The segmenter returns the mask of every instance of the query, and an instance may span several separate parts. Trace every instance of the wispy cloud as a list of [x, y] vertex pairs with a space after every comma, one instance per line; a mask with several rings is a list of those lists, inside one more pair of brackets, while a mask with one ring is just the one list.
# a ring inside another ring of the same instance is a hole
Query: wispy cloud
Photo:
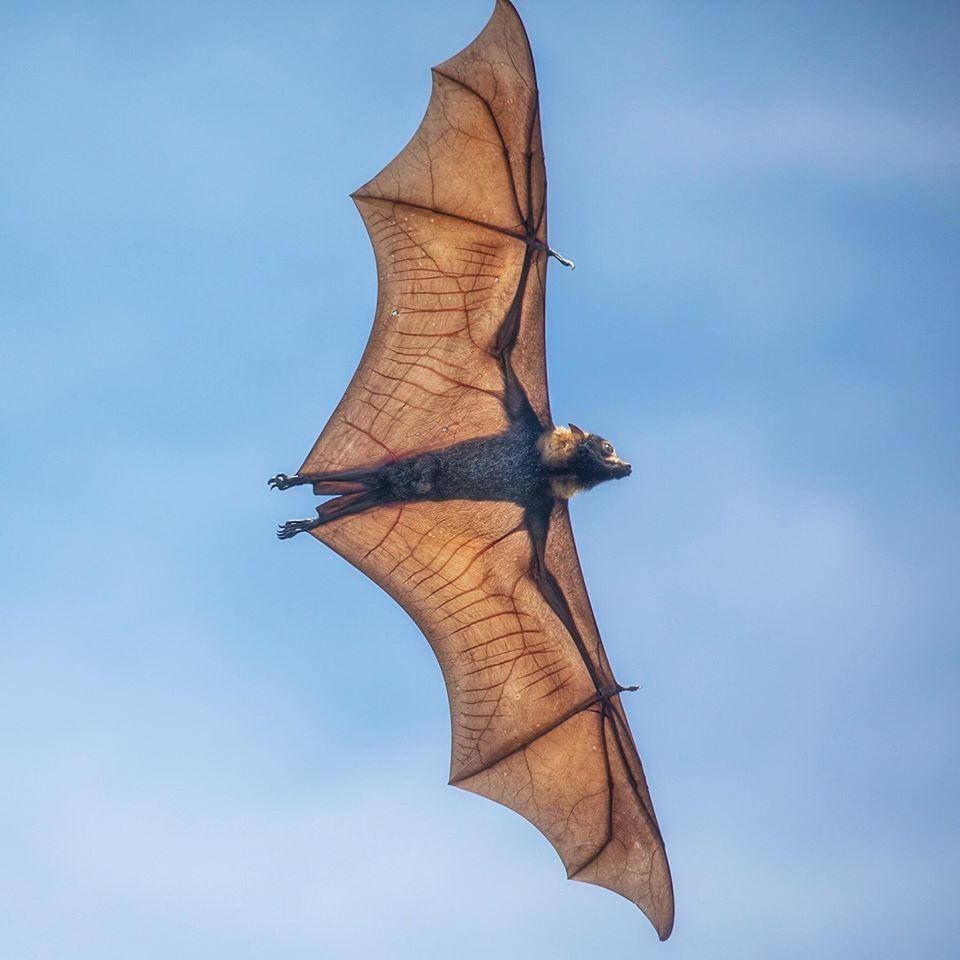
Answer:
[[[514, 814], [444, 786], [449, 744], [444, 692], [432, 654], [408, 618], [367, 580], [314, 543], [274, 544], [272, 525], [313, 505], [307, 492], [267, 496], [265, 477], [295, 467], [339, 395], [367, 335], [375, 288], [369, 245], [346, 195], [412, 132], [429, 85], [426, 67], [469, 36], [488, 8], [424, 0], [423, 17], [408, 4], [372, 4], [366, 12], [307, 4], [171, 7], [22, 7], [4, 20], [2, 109], [13, 130], [0, 178], [4, 494], [0, 727], [6, 855], [0, 865], [0, 953], [12, 960], [249, 957], [581, 957], [654, 943], [635, 908], [600, 889], [568, 883], [550, 846]], [[958, 121], [953, 16], [944, 6], [726, 5], [529, 3], [523, 7], [538, 55], [551, 179], [551, 231], [581, 268], [550, 277], [550, 362], [555, 411], [609, 434], [636, 466], [632, 480], [574, 502], [575, 525], [594, 604], [620, 679], [644, 685], [628, 703], [670, 849], [679, 898], [673, 957], [953, 956], [956, 943], [957, 656], [956, 362]]]

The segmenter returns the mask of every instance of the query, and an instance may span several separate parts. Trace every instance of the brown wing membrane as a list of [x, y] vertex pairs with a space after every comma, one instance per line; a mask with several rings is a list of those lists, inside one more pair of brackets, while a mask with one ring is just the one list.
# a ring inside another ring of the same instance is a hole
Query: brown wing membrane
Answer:
[[[600, 748], [609, 764], [609, 792], [605, 793], [609, 805], [609, 841], [596, 858], [575, 871], [565, 856], [570, 878], [593, 883], [614, 890], [636, 903], [651, 921], [662, 940], [672, 932], [674, 916], [673, 888], [664, 846], [640, 759], [619, 696], [610, 697], [603, 721], [606, 746]], [[612, 682], [613, 676], [599, 633], [580, 566], [566, 502], [560, 501], [554, 506], [547, 545], [546, 563], [559, 582], [579, 632], [600, 675], [606, 682]], [[581, 753], [585, 752], [583, 741], [571, 733], [570, 740], [576, 743]]]
[[[451, 500], [380, 505], [326, 522], [310, 531], [394, 596], [421, 628], [439, 659], [450, 701], [452, 734], [451, 782], [513, 808], [537, 826], [557, 849], [572, 878], [607, 886], [637, 903], [665, 939], [673, 924], [672, 888], [662, 842], [641, 766], [586, 594], [565, 503], [555, 504], [547, 527], [545, 506], [532, 526], [530, 513], [511, 502]], [[408, 454], [502, 432], [511, 424], [519, 395], [545, 427], [551, 425], [544, 358], [544, 285], [546, 269], [546, 187], [534, 66], [523, 26], [508, 0], [499, 0], [483, 32], [465, 50], [433, 70], [433, 92], [425, 117], [410, 143], [382, 172], [353, 195], [373, 243], [379, 279], [376, 319], [361, 363], [345, 395], [298, 473], [305, 476], [367, 468]], [[354, 509], [365, 495], [349, 473], [319, 486], [318, 492], [343, 494], [340, 507]]]
[[425, 116], [409, 144], [383, 171], [353, 195], [374, 247], [379, 283], [375, 322], [363, 358], [345, 394], [299, 472], [312, 474], [352, 468], [505, 430], [504, 379], [496, 354], [497, 338], [507, 317], [519, 324], [510, 363], [541, 423], [549, 423], [543, 329], [546, 262], [545, 177], [535, 73], [526, 34], [512, 5], [499, 0], [487, 26], [465, 50], [434, 69], [432, 94]]
[[[673, 927], [673, 902], [669, 870], [641, 765], [618, 697], [600, 695], [571, 634], [546, 602], [531, 573], [533, 550], [520, 507], [510, 503], [450, 501], [385, 506], [321, 526], [312, 532], [385, 589], [406, 609], [430, 642], [441, 666], [450, 702], [452, 733], [451, 783], [515, 809], [543, 832], [560, 854], [570, 877], [610, 888], [639, 904], [664, 939]], [[545, 559], [561, 585], [596, 674], [607, 692], [616, 689], [594, 620], [580, 570], [565, 503], [554, 506]]]

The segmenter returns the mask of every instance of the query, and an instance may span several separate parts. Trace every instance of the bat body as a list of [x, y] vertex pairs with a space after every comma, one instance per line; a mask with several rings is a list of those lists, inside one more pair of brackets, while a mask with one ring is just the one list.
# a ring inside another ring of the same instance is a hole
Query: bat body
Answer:
[[534, 823], [558, 850], [570, 877], [612, 888], [638, 904], [664, 940], [673, 926], [673, 891], [664, 846], [639, 758], [619, 696], [627, 689], [615, 681], [593, 617], [570, 528], [567, 500], [576, 492], [631, 473], [609, 442], [575, 426], [557, 427], [550, 416], [544, 353], [544, 291], [549, 249], [546, 238], [546, 186], [534, 65], [522, 23], [508, 0], [498, 0], [489, 24], [466, 50], [434, 69], [434, 94], [413, 140], [380, 174], [353, 195], [375, 247], [380, 285], [375, 323], [364, 356], [343, 398], [298, 473], [271, 478], [274, 489], [309, 484], [325, 500], [314, 518], [286, 522], [277, 533], [282, 540], [306, 531], [333, 548], [396, 598], [425, 633], [440, 662], [450, 699], [452, 732], [451, 783], [506, 804]]
[[475, 501], [507, 501], [523, 507], [529, 513], [549, 513], [555, 499], [566, 499], [603, 481], [629, 475], [632, 467], [618, 457], [611, 443], [573, 426], [544, 431], [535, 417], [527, 415], [501, 434], [473, 439], [365, 468], [319, 474], [276, 475], [268, 483], [275, 490], [309, 483], [317, 494], [340, 494], [319, 508], [317, 519], [288, 521], [277, 533], [281, 540], [316, 528], [347, 511], [356, 512], [378, 506], [426, 501], [464, 500]]

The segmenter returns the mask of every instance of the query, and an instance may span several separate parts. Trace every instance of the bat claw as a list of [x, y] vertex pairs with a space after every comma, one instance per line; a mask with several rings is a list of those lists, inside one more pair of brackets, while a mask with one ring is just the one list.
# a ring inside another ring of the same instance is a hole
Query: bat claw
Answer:
[[548, 255], [553, 257], [564, 266], [568, 267], [573, 271], [575, 268], [575, 263], [572, 261], [564, 257], [551, 248], [548, 248]]
[[281, 472], [268, 480], [268, 487], [272, 489], [283, 490], [288, 489], [291, 485], [291, 478]]
[[306, 519], [304, 520], [291, 520], [279, 526], [276, 533], [277, 538], [283, 540], [292, 538], [299, 533], [308, 531], [313, 529], [318, 525], [318, 521], [314, 519]]

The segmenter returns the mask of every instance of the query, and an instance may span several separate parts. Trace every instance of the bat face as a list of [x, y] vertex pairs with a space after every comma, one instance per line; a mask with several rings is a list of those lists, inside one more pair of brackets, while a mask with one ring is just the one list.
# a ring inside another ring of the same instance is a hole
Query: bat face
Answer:
[[411, 142], [380, 174], [352, 195], [374, 244], [379, 282], [377, 312], [367, 348], [345, 394], [296, 476], [276, 475], [269, 484], [279, 490], [307, 483], [327, 499], [312, 519], [289, 521], [277, 532], [282, 540], [307, 531], [363, 571], [401, 604], [420, 627], [438, 657], [450, 701], [452, 732], [451, 783], [504, 804], [530, 820], [558, 851], [571, 878], [608, 887], [638, 904], [664, 940], [673, 926], [673, 891], [663, 841], [620, 695], [628, 689], [616, 681], [594, 620], [570, 528], [567, 500], [574, 492], [629, 475], [631, 468], [603, 437], [552, 423], [546, 381], [543, 308], [547, 266], [546, 185], [536, 78], [530, 46], [518, 15], [509, 0], [497, 0], [491, 20], [471, 45], [433, 70], [433, 92], [425, 115]]
[[632, 471], [631, 465], [619, 457], [611, 443], [599, 435], [591, 434], [579, 447], [579, 454], [577, 458], [577, 473], [586, 479], [598, 482], [609, 479], [618, 479], [628, 476]]
[[[606, 480], [623, 478], [632, 472], [631, 465], [619, 457], [611, 442], [598, 435], [588, 433], [571, 423], [568, 427], [557, 427], [542, 436], [538, 442], [542, 460], [553, 476], [553, 489], [578, 491], [588, 489]], [[569, 497], [570, 493], [559, 494]]]

